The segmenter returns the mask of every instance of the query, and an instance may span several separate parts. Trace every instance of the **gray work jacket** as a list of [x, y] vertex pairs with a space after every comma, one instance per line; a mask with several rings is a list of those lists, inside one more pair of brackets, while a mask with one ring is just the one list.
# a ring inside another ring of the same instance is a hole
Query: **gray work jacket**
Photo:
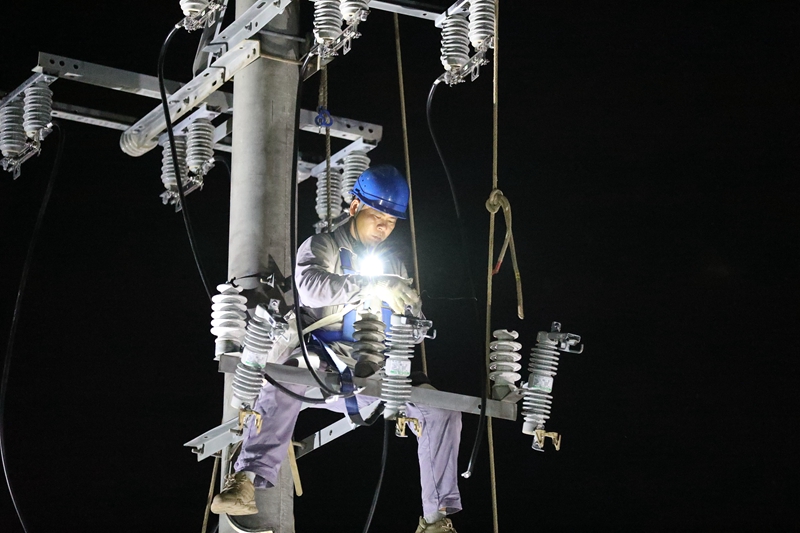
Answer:
[[[343, 247], [353, 252], [353, 268], [358, 269], [358, 256], [364, 257], [369, 251], [349, 233], [352, 220], [332, 233], [323, 233], [312, 236], [299, 247], [296, 260], [295, 276], [304, 326], [308, 326], [324, 317], [341, 311], [346, 304], [358, 304], [360, 291], [365, 287], [367, 280], [359, 275], [345, 274], [341, 262], [340, 251]], [[406, 267], [383, 242], [371, 252], [379, 255], [384, 261], [384, 273], [408, 277]], [[330, 330], [342, 330], [341, 320], [323, 328]]]

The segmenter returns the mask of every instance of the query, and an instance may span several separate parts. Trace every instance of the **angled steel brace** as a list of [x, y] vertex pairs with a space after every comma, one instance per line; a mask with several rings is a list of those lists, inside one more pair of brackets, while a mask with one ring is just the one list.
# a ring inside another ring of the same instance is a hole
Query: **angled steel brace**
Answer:
[[[38, 63], [33, 71], [68, 80], [156, 99], [160, 99], [160, 94], [157, 77], [105, 66], [61, 56], [39, 52]], [[232, 94], [218, 91], [208, 96], [205, 102], [224, 114], [232, 109]], [[169, 95], [176, 92], [182, 87], [181, 83], [171, 80], [165, 80], [165, 87]]]
[[[248, 40], [241, 43], [223, 55], [201, 73], [168, 97], [168, 106], [171, 120], [177, 120], [205, 101], [207, 97], [228, 81], [239, 71], [259, 58], [260, 46], [257, 40]], [[159, 105], [123, 134], [120, 139], [120, 146], [125, 153], [137, 157], [146, 153], [158, 145], [158, 136], [165, 130], [166, 122], [161, 105]]]

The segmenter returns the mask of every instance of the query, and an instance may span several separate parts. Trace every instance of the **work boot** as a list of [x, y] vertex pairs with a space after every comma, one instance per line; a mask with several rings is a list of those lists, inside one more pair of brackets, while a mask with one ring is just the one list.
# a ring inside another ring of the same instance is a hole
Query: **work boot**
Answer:
[[255, 495], [255, 488], [244, 472], [238, 472], [231, 476], [226, 477], [225, 484], [222, 491], [214, 497], [211, 506], [211, 511], [216, 514], [239, 515], [249, 515], [258, 513], [254, 497]]
[[423, 517], [420, 517], [418, 527], [415, 533], [457, 533], [453, 526], [452, 521], [448, 518], [443, 518], [430, 525]]

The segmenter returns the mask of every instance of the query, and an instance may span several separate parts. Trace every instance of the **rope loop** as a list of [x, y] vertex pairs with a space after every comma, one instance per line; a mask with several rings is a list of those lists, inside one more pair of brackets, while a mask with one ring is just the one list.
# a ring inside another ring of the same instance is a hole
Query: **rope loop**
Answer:
[[506, 196], [498, 188], [493, 189], [485, 203], [487, 209], [493, 216], [502, 208], [506, 226], [506, 231], [504, 241], [497, 261], [492, 271], [492, 275], [496, 275], [499, 271], [503, 262], [506, 252], [510, 249], [516, 284], [517, 294], [517, 305], [518, 317], [523, 320], [524, 314], [521, 283], [521, 277], [517, 261], [516, 253], [513, 236], [513, 229], [511, 207], [510, 202]]

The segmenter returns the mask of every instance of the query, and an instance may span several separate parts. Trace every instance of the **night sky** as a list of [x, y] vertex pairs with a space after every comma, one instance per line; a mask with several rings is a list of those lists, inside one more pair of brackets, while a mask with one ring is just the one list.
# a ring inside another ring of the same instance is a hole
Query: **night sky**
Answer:
[[[798, 14], [798, 2], [584, 3], [501, 2], [499, 187], [511, 201], [527, 316], [517, 320], [510, 260], [496, 277], [492, 327], [519, 330], [525, 361], [537, 335], [555, 320], [585, 341], [585, 354], [562, 356], [548, 429], [564, 434], [561, 452], [535, 453], [519, 422], [494, 422], [501, 531], [676, 531], [788, 530], [798, 528], [798, 462], [796, 457], [798, 356]], [[62, 121], [67, 143], [23, 301], [5, 411], [11, 481], [32, 531], [200, 531], [212, 461], [199, 462], [182, 444], [220, 423], [223, 381], [214, 364], [209, 306], [193, 262], [181, 217], [161, 204], [160, 149], [135, 159], [121, 152], [116, 131]], [[425, 102], [431, 82], [441, 74], [439, 32], [429, 21], [401, 18], [420, 265], [426, 313], [440, 333], [428, 346], [430, 377], [439, 389], [477, 395], [484, 328], [474, 318], [467, 274], [471, 268], [483, 317], [489, 216], [483, 205], [491, 189], [491, 67], [476, 82], [437, 89], [432, 118], [454, 177], [468, 237], [468, 265], [462, 258], [452, 200], [425, 123]], [[180, 14], [178, 2], [57, 2], [50, 0], [4, 6], [0, 90], [9, 91], [28, 78], [38, 50], [155, 76], [159, 47]], [[360, 429], [299, 461], [306, 494], [295, 501], [297, 531], [361, 532], [378, 474], [382, 434], [380, 426]], [[373, 10], [351, 52], [329, 66], [331, 113], [384, 125], [384, 139], [370, 155], [374, 163], [404, 164], [391, 14]], [[18, 181], [0, 173], [0, 340], [5, 348], [23, 261], [55, 155], [55, 134], [38, 159], [27, 162]], [[206, 178], [205, 189], [189, 196], [200, 253], [212, 284], [226, 280], [230, 177], [220, 164]], [[384, 487], [372, 532], [412, 532], [420, 513], [416, 442], [392, 438]], [[61, 80], [52, 85], [55, 100], [140, 118], [158, 101]], [[473, 478], [460, 481], [464, 510], [453, 518], [459, 533], [492, 531], [486, 443]], [[187, 82], [199, 34], [181, 33], [168, 53], [166, 77]], [[301, 238], [312, 235], [314, 183], [301, 183]], [[0, 532], [21, 532], [5, 484], [0, 489]], [[459, 468], [466, 469], [478, 417], [465, 415]], [[297, 426], [300, 439], [338, 415], [305, 412]], [[311, 159], [323, 157], [323, 137], [303, 132], [299, 149]], [[305, 85], [303, 108], [316, 106], [317, 76]], [[408, 250], [408, 227], [402, 222], [392, 239]], [[303, 1], [303, 33], [311, 31], [311, 3]]]

